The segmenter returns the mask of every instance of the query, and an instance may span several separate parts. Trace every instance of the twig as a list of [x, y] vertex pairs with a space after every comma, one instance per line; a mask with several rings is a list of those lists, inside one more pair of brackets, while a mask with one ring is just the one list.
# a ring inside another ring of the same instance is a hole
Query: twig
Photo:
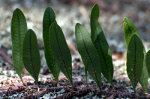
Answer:
[[5, 95], [12, 94], [16, 94], [14, 93], [19, 92], [25, 90], [25, 87], [23, 86], [18, 86], [18, 88], [16, 89], [12, 88], [14, 87], [9, 87], [9, 89], [5, 92], [3, 92], [3, 94], [7, 94]]
[[40, 92], [38, 92], [35, 94], [34, 95], [32, 94], [23, 98], [27, 99], [34, 99], [40, 97], [49, 92], [54, 92], [55, 91], [56, 92], [62, 89], [64, 87], [50, 87], [52, 88], [47, 88], [44, 90]]
[[77, 50], [71, 42], [67, 41], [67, 43], [69, 47], [73, 54], [78, 55], [79, 54]]
[[7, 56], [1, 49], [0, 52], [0, 56], [4, 58], [4, 60], [10, 64], [11, 65], [13, 65], [12, 60], [12, 59]]
[[98, 95], [100, 93], [99, 90], [92, 87], [91, 89], [91, 87], [87, 87], [81, 88], [76, 87], [75, 89], [74, 87], [74, 90], [68, 92], [63, 94], [63, 95], [56, 98], [57, 99], [70, 99], [74, 96], [80, 97], [85, 95], [90, 92], [94, 92], [93, 93]]

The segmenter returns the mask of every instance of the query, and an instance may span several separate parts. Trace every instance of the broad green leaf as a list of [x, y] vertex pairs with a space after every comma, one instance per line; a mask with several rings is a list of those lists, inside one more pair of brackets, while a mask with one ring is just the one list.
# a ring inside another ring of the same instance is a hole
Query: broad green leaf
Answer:
[[[124, 20], [124, 25], [123, 23], [124, 28], [124, 32], [125, 40], [127, 48], [128, 48], [129, 43], [132, 36], [132, 35], [136, 35], [140, 38], [139, 34], [136, 28], [131, 20], [125, 17]], [[142, 74], [139, 81], [142, 86], [144, 91], [147, 92], [148, 78], [148, 72], [146, 66], [146, 52], [143, 44], [142, 43], [143, 46], [144, 60], [142, 72]]]
[[17, 8], [13, 13], [11, 24], [11, 31], [12, 47], [12, 58], [14, 67], [17, 73], [22, 80], [22, 74], [21, 76], [24, 67], [23, 60], [23, 42], [25, 35], [27, 31], [27, 25], [25, 17], [21, 10]]
[[96, 82], [99, 88], [101, 87], [101, 66], [99, 57], [96, 49], [93, 44], [91, 39], [90, 36], [87, 31], [83, 26], [78, 23], [77, 25], [76, 23], [75, 31], [76, 41], [78, 50], [80, 54], [84, 64], [87, 70], [91, 76]]
[[92, 41], [95, 41], [97, 37], [96, 31], [95, 33], [98, 23], [99, 14], [100, 10], [99, 12], [99, 7], [96, 3], [92, 9], [90, 17], [90, 23], [91, 31], [91, 35]]
[[146, 54], [146, 64], [149, 75], [150, 78], [150, 49]]
[[38, 76], [40, 71], [41, 65], [40, 54], [38, 49], [37, 38], [33, 30], [29, 29], [26, 34], [25, 39], [24, 37], [23, 50], [23, 59], [24, 65], [27, 70], [35, 80], [36, 83], [38, 83]]
[[112, 55], [108, 44], [103, 31], [99, 23], [98, 22], [99, 12], [99, 8], [97, 4], [93, 7], [91, 14], [90, 24], [91, 26], [91, 37], [95, 47], [96, 47], [97, 50], [100, 57], [101, 67], [102, 72], [105, 78], [111, 83], [112, 83], [113, 75], [114, 72], [112, 60]]
[[53, 21], [54, 23], [55, 19], [55, 14], [52, 8], [48, 7], [45, 11], [44, 13], [43, 22], [43, 35], [44, 45], [44, 49], [46, 61], [48, 66], [51, 71], [51, 72], [58, 83], [58, 78], [60, 70], [59, 69], [54, 63], [52, 52], [51, 49], [52, 51], [50, 44], [50, 35], [49, 28]]
[[130, 78], [131, 82], [132, 85], [134, 89], [135, 89], [139, 79], [140, 79], [142, 72], [144, 59], [144, 55], [143, 50], [144, 48], [142, 43], [140, 39], [137, 35], [133, 35], [129, 43], [127, 53], [127, 61], [126, 66], [127, 64], [127, 69], [128, 77]]
[[128, 45], [130, 40], [132, 36], [132, 35], [136, 34], [139, 38], [140, 37], [138, 32], [137, 31], [136, 27], [134, 25], [131, 20], [126, 17], [125, 16], [123, 25], [124, 29], [124, 33], [125, 41], [128, 49]]
[[73, 85], [72, 76], [72, 63], [71, 54], [66, 42], [63, 32], [59, 25], [55, 22], [53, 22], [49, 29], [50, 35], [49, 34], [50, 38], [50, 43], [52, 51], [54, 58], [55, 65], [59, 67], [60, 69], [65, 75], [69, 80], [72, 85]]

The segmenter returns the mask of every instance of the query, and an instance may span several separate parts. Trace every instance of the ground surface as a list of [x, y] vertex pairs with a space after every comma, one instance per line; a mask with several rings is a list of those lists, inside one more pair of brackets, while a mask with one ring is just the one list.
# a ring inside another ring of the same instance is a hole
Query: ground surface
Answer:
[[[0, 21], [0, 98], [16, 98], [20, 97], [29, 98], [37, 97], [41, 98], [57, 98], [61, 99], [66, 97], [67, 98], [80, 98], [84, 99], [89, 98], [97, 99], [99, 97], [105, 98], [112, 99], [116, 97], [128, 97], [133, 98], [133, 90], [131, 86], [130, 87], [130, 82], [127, 76], [125, 62], [126, 61], [125, 57], [126, 47], [124, 42], [123, 31], [123, 27], [122, 25], [123, 21], [123, 17], [130, 17], [134, 22], [138, 29], [147, 50], [150, 48], [150, 17], [150, 6], [149, 8], [150, 2], [147, 0], [135, 0], [138, 2], [133, 2], [130, 0], [122, 0], [120, 3], [119, 0], [104, 0], [105, 2], [97, 0], [90, 2], [87, 0], [60, 0], [44, 0], [37, 0], [35, 3], [35, 0], [24, 0], [17, 2], [20, 0], [0, 0], [0, 14], [1, 12]], [[101, 9], [101, 15], [99, 20], [105, 33], [106, 37], [111, 48], [113, 54], [114, 74], [114, 86], [111, 86], [103, 77], [102, 84], [102, 91], [99, 91], [94, 82], [89, 75], [88, 80], [89, 85], [86, 84], [85, 80], [84, 67], [80, 57], [77, 53], [75, 47], [70, 47], [72, 48], [73, 72], [73, 77], [75, 85], [74, 89], [70, 85], [63, 74], [60, 74], [60, 81], [58, 85], [57, 85], [52, 76], [45, 62], [44, 54], [43, 50], [42, 29], [42, 20], [44, 11], [46, 7], [51, 6], [55, 10], [56, 14], [56, 18], [58, 23], [62, 28], [64, 32], [66, 38], [69, 43], [70, 41], [70, 46], [76, 46], [75, 43], [74, 28], [76, 23], [78, 22], [85, 25], [89, 30], [89, 18], [92, 5], [95, 2], [99, 4]], [[25, 84], [24, 86], [13, 69], [11, 58], [11, 46], [10, 25], [12, 14], [15, 8], [19, 7], [24, 13], [27, 19], [28, 24], [28, 28], [32, 29], [36, 32], [38, 39], [42, 63], [42, 67], [41, 72], [39, 78], [39, 86], [33, 84], [33, 79], [25, 70], [23, 80]], [[137, 91], [137, 96], [141, 98], [148, 98], [149, 96], [148, 94], [144, 94], [141, 88], [138, 84]]]

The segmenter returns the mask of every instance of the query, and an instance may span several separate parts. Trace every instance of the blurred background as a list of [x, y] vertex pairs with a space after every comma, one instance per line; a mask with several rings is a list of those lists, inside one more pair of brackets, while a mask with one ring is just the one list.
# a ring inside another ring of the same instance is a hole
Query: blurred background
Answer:
[[125, 49], [123, 33], [123, 18], [125, 17], [129, 17], [134, 23], [138, 29], [139, 32], [141, 36], [144, 41], [149, 41], [150, 39], [150, 0], [0, 0], [0, 48], [4, 48], [9, 49], [11, 48], [11, 44], [10, 27], [11, 19], [13, 12], [16, 8], [20, 8], [23, 12], [27, 20], [28, 28], [29, 28], [33, 29], [36, 33], [39, 40], [39, 44], [40, 48], [43, 48], [42, 31], [42, 25], [43, 15], [45, 8], [49, 6], [53, 8], [56, 14], [56, 18], [58, 23], [62, 28], [66, 37], [70, 42], [74, 44], [75, 40], [74, 36], [74, 32], [75, 24], [78, 22], [84, 25], [89, 31], [90, 32], [89, 28], [90, 18], [89, 19], [92, 6], [96, 3], [99, 4], [100, 8], [100, 15], [99, 22], [100, 22], [113, 52], [123, 52], [127, 49]]
[[[44, 10], [49, 6], [53, 8], [56, 14], [56, 19], [59, 25], [61, 26], [66, 38], [69, 43], [70, 41], [70, 46], [76, 46], [75, 39], [75, 24], [79, 22], [80, 23], [84, 25], [88, 30], [90, 33], [90, 13], [93, 5], [96, 3], [99, 5], [100, 9], [100, 16], [99, 21], [104, 31], [109, 44], [113, 53], [113, 57], [114, 61], [115, 70], [120, 70], [120, 74], [126, 74], [125, 71], [125, 56], [126, 48], [124, 40], [123, 29], [123, 19], [124, 17], [128, 17], [133, 21], [137, 28], [144, 42], [146, 49], [150, 48], [150, 42], [149, 44], [150, 38], [150, 0], [0, 0], [0, 52], [1, 50], [0, 57], [0, 73], [6, 75], [7, 73], [8, 72], [4, 70], [12, 70], [12, 65], [10, 60], [12, 51], [11, 50], [11, 41], [10, 28], [11, 20], [13, 12], [16, 8], [20, 8], [23, 12], [27, 20], [28, 28], [29, 29], [33, 29], [37, 35], [41, 55], [42, 65], [43, 67], [47, 68], [45, 61], [43, 49], [44, 49], [42, 35], [42, 22], [43, 18]], [[116, 58], [115, 54], [121, 56], [121, 58]], [[44, 72], [49, 69], [45, 69], [41, 71], [43, 74]], [[120, 59], [120, 62], [115, 60]], [[72, 58], [74, 59], [75, 54]], [[78, 56], [80, 55], [75, 55]]]

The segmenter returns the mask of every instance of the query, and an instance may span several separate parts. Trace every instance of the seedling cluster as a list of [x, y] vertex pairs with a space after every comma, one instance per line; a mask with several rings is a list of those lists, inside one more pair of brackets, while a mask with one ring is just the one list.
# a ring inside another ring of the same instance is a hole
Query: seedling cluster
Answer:
[[[112, 80], [113, 78], [114, 71], [113, 67], [111, 50], [110, 49], [101, 26], [98, 22], [99, 16], [99, 8], [97, 4], [92, 8], [90, 17], [90, 21], [91, 33], [89, 33], [83, 25], [77, 23], [75, 27], [75, 34], [77, 47], [80, 54], [85, 67], [85, 73], [87, 78], [87, 71], [95, 81], [101, 90], [101, 74], [105, 77], [110, 84], [113, 84]], [[40, 71], [41, 65], [40, 53], [39, 52], [36, 35], [33, 30], [27, 29], [27, 25], [25, 17], [21, 10], [17, 8], [13, 14], [11, 25], [12, 49], [12, 54], [13, 64], [16, 71], [20, 78], [22, 79], [22, 73], [24, 66], [27, 70], [35, 80], [35, 83], [38, 84], [38, 76]], [[57, 23], [55, 18], [55, 14], [52, 8], [48, 7], [44, 12], [43, 23], [43, 36], [44, 46], [45, 58], [48, 66], [56, 81], [58, 82], [58, 77], [61, 70], [73, 86], [72, 73], [72, 67], [71, 54], [65, 39], [63, 32], [61, 28]], [[150, 51], [146, 52], [143, 44], [138, 32], [136, 28], [130, 19], [124, 17], [124, 24], [123, 22], [125, 40], [127, 48], [127, 59], [126, 63], [128, 76], [135, 91], [137, 83], [140, 83], [144, 91], [147, 92], [148, 79], [150, 75]]]

